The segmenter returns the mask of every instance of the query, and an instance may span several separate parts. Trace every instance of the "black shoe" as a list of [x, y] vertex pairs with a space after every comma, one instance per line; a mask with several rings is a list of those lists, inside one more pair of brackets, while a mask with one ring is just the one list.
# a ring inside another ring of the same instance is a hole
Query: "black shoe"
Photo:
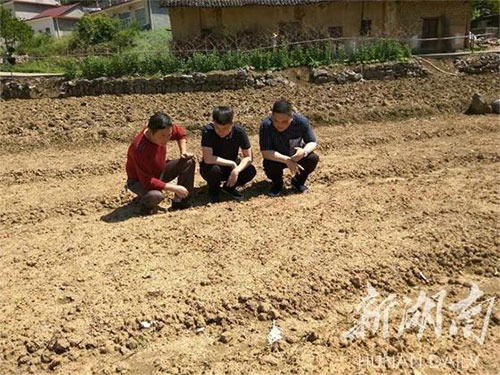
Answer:
[[268, 193], [269, 196], [273, 197], [277, 197], [281, 195], [281, 192], [283, 188], [283, 184], [282, 183], [280, 184], [273, 183], [272, 187], [271, 188]]
[[219, 191], [215, 192], [209, 192], [209, 202], [212, 203], [219, 203], [220, 201], [220, 196]]
[[243, 195], [234, 187], [229, 187], [225, 185], [224, 185], [221, 190], [223, 192], [235, 200], [240, 201], [243, 199]]
[[291, 180], [292, 190], [298, 193], [304, 193], [309, 191], [309, 188], [305, 185], [300, 183], [294, 178]]
[[159, 207], [157, 206], [151, 208], [149, 207], [140, 206], [140, 214], [146, 216], [157, 214], [159, 210]]
[[190, 203], [186, 200], [184, 199], [180, 201], [172, 201], [171, 211], [172, 210], [181, 210], [186, 209], [191, 207]]

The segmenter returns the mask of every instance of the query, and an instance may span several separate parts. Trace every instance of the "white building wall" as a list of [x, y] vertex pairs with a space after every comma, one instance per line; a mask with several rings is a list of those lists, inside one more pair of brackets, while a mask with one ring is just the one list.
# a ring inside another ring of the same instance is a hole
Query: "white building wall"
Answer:
[[42, 5], [22, 3], [14, 3], [15, 15], [15, 17], [22, 20], [26, 20], [30, 19], [34, 17], [43, 11], [52, 8]]
[[43, 33], [47, 32], [47, 28], [48, 29], [51, 35], [55, 37], [58, 37], [57, 33], [54, 26], [54, 22], [52, 17], [46, 17], [48, 18], [34, 19], [36, 20], [27, 21], [27, 24], [32, 27], [33, 30], [37, 33], [41, 32]]
[[9, 3], [5, 4], [0, 4], [0, 7], [5, 9], [11, 13], [13, 16], [14, 14], [14, 3]]
[[59, 5], [61, 5], [61, 2], [56, 0], [29, 0], [31, 1], [42, 4]]
[[56, 26], [57, 27], [59, 31], [59, 35], [62, 36], [67, 35], [72, 33], [75, 27], [77, 20], [60, 18], [55, 20]]

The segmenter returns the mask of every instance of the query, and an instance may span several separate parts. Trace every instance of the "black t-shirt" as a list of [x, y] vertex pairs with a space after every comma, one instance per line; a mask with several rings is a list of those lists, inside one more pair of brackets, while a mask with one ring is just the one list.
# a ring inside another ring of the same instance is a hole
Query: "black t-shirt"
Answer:
[[229, 160], [236, 161], [238, 157], [239, 149], [245, 150], [251, 148], [250, 142], [245, 130], [240, 125], [233, 125], [230, 133], [224, 138], [219, 137], [215, 131], [213, 123], [209, 123], [203, 127], [201, 143], [202, 147], [210, 147], [213, 151], [213, 155]]
[[280, 132], [274, 127], [271, 114], [262, 121], [260, 129], [260, 145], [261, 151], [266, 151], [271, 150], [276, 151], [284, 155], [291, 156], [296, 152], [295, 147], [304, 147], [304, 145], [310, 142], [316, 142], [316, 139], [309, 121], [306, 117], [294, 112], [292, 121], [288, 128], [284, 131]]

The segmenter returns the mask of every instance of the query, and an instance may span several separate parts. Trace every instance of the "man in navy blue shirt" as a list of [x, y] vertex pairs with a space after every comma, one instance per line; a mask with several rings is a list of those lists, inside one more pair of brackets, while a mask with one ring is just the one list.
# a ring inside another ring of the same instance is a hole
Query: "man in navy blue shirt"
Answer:
[[[207, 181], [209, 188], [210, 202], [215, 203], [219, 201], [219, 192], [221, 191], [238, 201], [243, 199], [243, 195], [235, 187], [241, 186], [252, 180], [256, 174], [256, 170], [252, 163], [253, 157], [249, 139], [244, 129], [238, 125], [233, 125], [233, 110], [229, 107], [216, 107], [213, 112], [213, 122], [204, 126], [201, 141], [203, 155], [203, 159], [200, 165], [200, 172], [203, 178]], [[238, 156], [240, 148], [242, 153], [243, 158], [240, 160]], [[221, 190], [221, 184], [224, 180], [225, 182]]]
[[269, 192], [269, 196], [279, 196], [283, 188], [283, 169], [288, 168], [293, 176], [291, 181], [292, 189], [297, 192], [302, 193], [306, 192], [309, 188], [304, 184], [309, 175], [316, 167], [319, 161], [319, 156], [313, 152], [317, 146], [316, 139], [308, 119], [297, 113], [293, 113], [291, 104], [284, 100], [279, 100], [273, 104], [272, 114], [263, 120], [260, 127], [260, 147], [264, 159], [263, 166], [266, 174], [273, 184]]

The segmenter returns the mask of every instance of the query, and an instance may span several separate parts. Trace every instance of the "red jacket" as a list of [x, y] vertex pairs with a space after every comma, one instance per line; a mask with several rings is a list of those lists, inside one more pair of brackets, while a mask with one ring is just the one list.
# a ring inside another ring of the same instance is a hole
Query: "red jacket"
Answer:
[[[148, 140], [144, 134], [145, 127], [136, 136], [134, 140], [128, 148], [126, 168], [127, 175], [129, 179], [138, 179], [144, 188], [150, 190], [164, 190], [166, 183], [159, 179], [160, 175], [164, 168], [166, 163], [166, 146], [160, 146], [155, 144]], [[176, 141], [185, 138], [185, 131], [180, 125], [173, 125], [171, 141]]]

